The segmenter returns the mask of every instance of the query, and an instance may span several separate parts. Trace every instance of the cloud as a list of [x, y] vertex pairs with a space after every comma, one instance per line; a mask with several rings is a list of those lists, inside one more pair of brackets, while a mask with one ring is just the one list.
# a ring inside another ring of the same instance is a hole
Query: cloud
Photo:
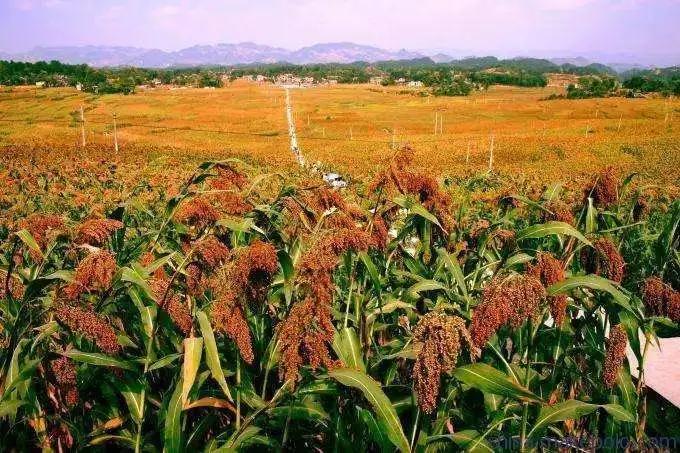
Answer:
[[68, 4], [68, 2], [63, 0], [45, 0], [42, 2], [42, 6], [48, 8], [57, 8], [61, 7], [69, 5]]
[[160, 18], [174, 17], [181, 13], [181, 8], [177, 5], [162, 5], [162, 6], [153, 10], [151, 14], [155, 17]]
[[30, 11], [34, 9], [35, 5], [34, 1], [30, 0], [16, 0], [12, 2], [12, 6], [16, 9], [20, 11]]

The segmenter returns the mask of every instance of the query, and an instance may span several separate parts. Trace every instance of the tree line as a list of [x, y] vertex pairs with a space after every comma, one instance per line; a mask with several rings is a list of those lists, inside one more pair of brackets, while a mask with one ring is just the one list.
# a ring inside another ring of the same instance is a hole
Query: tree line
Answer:
[[474, 57], [438, 64], [429, 58], [371, 63], [365, 62], [297, 65], [284, 63], [154, 69], [128, 67], [116, 68], [94, 68], [84, 64], [71, 65], [55, 61], [34, 63], [10, 61], [0, 61], [0, 85], [32, 85], [39, 83], [52, 87], [80, 85], [82, 90], [99, 94], [114, 93], [132, 94], [140, 85], [161, 84], [201, 87], [220, 87], [225, 79], [234, 80], [241, 77], [260, 75], [271, 81], [284, 74], [312, 78], [316, 83], [332, 79], [340, 83], [366, 83], [375, 77], [383, 85], [391, 85], [407, 81], [419, 81], [431, 94], [445, 96], [464, 96], [475, 90], [481, 90], [497, 84], [525, 87], [543, 87], [547, 85], [546, 73], [565, 73], [579, 76], [579, 82], [567, 88], [566, 98], [600, 97], [621, 94], [618, 90], [625, 89], [627, 94], [658, 92], [664, 95], [680, 94], [680, 68], [667, 68], [658, 70], [632, 71], [619, 75], [609, 67], [599, 64], [578, 67], [570, 64], [557, 65], [545, 59], [525, 58], [502, 60], [493, 57]]

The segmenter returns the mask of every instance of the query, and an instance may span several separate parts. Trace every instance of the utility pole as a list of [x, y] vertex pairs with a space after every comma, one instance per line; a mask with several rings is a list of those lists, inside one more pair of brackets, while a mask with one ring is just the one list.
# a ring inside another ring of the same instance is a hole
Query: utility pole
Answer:
[[470, 151], [470, 141], [468, 141], [467, 145], [467, 149], [465, 162], [466, 166], [466, 168], [469, 163]]
[[621, 131], [620, 130], [622, 123], [622, 114], [620, 114], [620, 116], [618, 124], [617, 131]]
[[435, 112], [434, 127], [434, 133], [435, 137], [437, 134], [438, 118], [438, 114], [439, 113]]
[[353, 131], [351, 125], [350, 128], [350, 140], [353, 140]]
[[83, 105], [81, 103], [80, 109], [81, 129], [81, 142], [83, 149], [86, 145], [85, 124]]
[[495, 135], [491, 134], [490, 141], [490, 145], [489, 164], [489, 172], [492, 172], [493, 167], [494, 149], [494, 136]]
[[440, 135], [443, 135], [443, 115], [440, 115], [440, 129], [439, 131]]
[[116, 114], [114, 111], [113, 116], [113, 123], [114, 141], [114, 145], [116, 154], [117, 154], [119, 150], [118, 146], [117, 133]]

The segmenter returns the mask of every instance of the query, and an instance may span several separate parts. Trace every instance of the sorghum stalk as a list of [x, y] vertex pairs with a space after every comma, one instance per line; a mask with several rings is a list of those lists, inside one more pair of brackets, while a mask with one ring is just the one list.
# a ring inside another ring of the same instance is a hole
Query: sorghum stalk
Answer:
[[[530, 368], [530, 350], [532, 345], [533, 335], [532, 320], [530, 317], [527, 322], [527, 334], [526, 357], [526, 366], [524, 380], [523, 384], [525, 388], [529, 388]], [[524, 401], [523, 406], [523, 411], [521, 427], [520, 446], [520, 451], [525, 452], [526, 436], [526, 431], [528, 419], [528, 413], [529, 403]]]

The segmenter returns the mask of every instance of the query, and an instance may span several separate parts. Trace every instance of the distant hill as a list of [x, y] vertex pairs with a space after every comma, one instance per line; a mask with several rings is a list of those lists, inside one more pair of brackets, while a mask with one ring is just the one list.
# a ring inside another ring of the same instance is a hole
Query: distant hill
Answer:
[[37, 47], [28, 52], [17, 54], [0, 54], [1, 59], [33, 62], [56, 60], [70, 64], [87, 64], [95, 67], [118, 66], [128, 66], [158, 68], [211, 65], [228, 65], [285, 62], [296, 64], [321, 63], [349, 63], [357, 61], [372, 62], [390, 60], [406, 60], [424, 57], [419, 53], [405, 50], [391, 51], [374, 47], [346, 42], [317, 44], [292, 51], [286, 49], [247, 42], [233, 44], [198, 45], [175, 51], [168, 52], [157, 49], [148, 49], [133, 47], [93, 46]]
[[[490, 67], [500, 63], [507, 66], [517, 65], [537, 71], [549, 71], [559, 67], [572, 68], [596, 68], [599, 61], [616, 61], [620, 63], [598, 68], [604, 73], [613, 69], [619, 72], [650, 67], [646, 61], [638, 63], [629, 55], [611, 55], [564, 57], [546, 59], [523, 57], [508, 59], [500, 59], [494, 56], [476, 56], [462, 57], [463, 51], [441, 51], [437, 53], [424, 51], [392, 50], [349, 42], [320, 43], [294, 50], [247, 42], [209, 45], [196, 45], [175, 51], [121, 46], [77, 46], [37, 47], [27, 52], [10, 54], [6, 52], [0, 52], [0, 60], [10, 60], [31, 62], [56, 60], [69, 64], [87, 64], [94, 67], [113, 67], [130, 66], [148, 68], [190, 67], [203, 66], [228, 66], [277, 63], [306, 64], [338, 63], [345, 64], [358, 62], [373, 63], [378, 62], [416, 60], [426, 58], [437, 64], [452, 64], [460, 68], [473, 70]], [[669, 57], [659, 57], [659, 61], [674, 60]]]
[[576, 57], [572, 58], [551, 58], [550, 61], [555, 64], [559, 66], [565, 65], [567, 64], [572, 65], [577, 67], [581, 67], [586, 66], [594, 62], [584, 57]]

